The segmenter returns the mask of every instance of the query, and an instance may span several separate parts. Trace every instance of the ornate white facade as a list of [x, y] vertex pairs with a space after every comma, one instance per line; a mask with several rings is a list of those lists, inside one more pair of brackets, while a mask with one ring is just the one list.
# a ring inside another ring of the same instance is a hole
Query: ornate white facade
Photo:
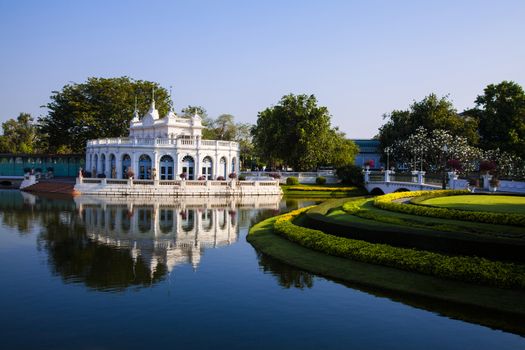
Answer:
[[238, 142], [211, 140], [205, 140], [201, 138], [203, 126], [201, 117], [196, 114], [190, 118], [178, 117], [172, 110], [165, 117], [160, 118], [154, 99], [149, 110], [140, 120], [136, 109], [129, 130], [129, 137], [99, 139], [88, 141], [86, 149], [86, 171], [91, 172], [92, 177], [104, 176], [108, 178], [125, 179], [129, 168], [133, 171], [135, 179], [167, 180], [175, 180], [180, 179], [180, 174], [185, 173], [188, 180], [206, 179], [211, 180], [220, 177], [227, 179], [230, 173], [239, 174], [239, 159], [240, 151]]

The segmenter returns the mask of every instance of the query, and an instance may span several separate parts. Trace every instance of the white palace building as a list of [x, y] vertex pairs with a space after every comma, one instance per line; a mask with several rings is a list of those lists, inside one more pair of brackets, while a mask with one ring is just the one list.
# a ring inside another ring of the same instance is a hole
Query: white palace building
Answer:
[[[86, 149], [86, 171], [91, 173], [91, 178], [83, 178], [80, 174], [74, 189], [82, 194], [130, 195], [230, 195], [280, 194], [281, 190], [275, 181], [230, 181], [239, 174], [239, 162], [240, 150], [238, 142], [202, 139], [202, 118], [196, 114], [191, 117], [178, 117], [172, 110], [161, 119], [153, 98], [149, 111], [141, 119], [136, 108], [130, 126], [128, 137], [98, 139], [88, 141]], [[128, 178], [129, 169], [135, 174], [132, 178]]]
[[161, 119], [153, 101], [149, 110], [140, 120], [137, 108], [130, 124], [129, 137], [100, 139], [88, 141], [86, 151], [86, 170], [92, 173], [93, 178], [102, 173], [107, 178], [125, 179], [128, 167], [132, 169], [136, 179], [148, 179], [171, 180], [180, 179], [179, 175], [185, 173], [188, 180], [196, 180], [200, 177], [211, 180], [221, 176], [226, 179], [232, 173], [239, 174], [239, 146], [237, 142], [211, 140], [202, 140], [202, 118], [196, 114], [190, 118], [178, 117], [172, 110]]

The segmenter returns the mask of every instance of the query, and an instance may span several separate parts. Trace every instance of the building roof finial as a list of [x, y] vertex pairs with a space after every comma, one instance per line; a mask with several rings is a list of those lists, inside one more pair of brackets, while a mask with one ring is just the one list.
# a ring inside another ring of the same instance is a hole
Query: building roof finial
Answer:
[[170, 111], [173, 112], [174, 112], [174, 105], [172, 97], [172, 86], [170, 85], [169, 95], [170, 99]]
[[134, 109], [132, 122], [138, 122], [139, 120], [139, 113], [137, 103], [137, 97], [135, 94]]

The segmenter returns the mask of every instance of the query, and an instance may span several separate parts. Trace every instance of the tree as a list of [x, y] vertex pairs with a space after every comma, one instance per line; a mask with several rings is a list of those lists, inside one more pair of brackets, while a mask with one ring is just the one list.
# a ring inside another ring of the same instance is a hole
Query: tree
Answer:
[[20, 113], [16, 120], [14, 119], [10, 119], [2, 124], [3, 134], [0, 138], [0, 152], [11, 153], [34, 153], [37, 149], [37, 131], [35, 126], [33, 123], [33, 119], [29, 113]]
[[256, 150], [261, 159], [267, 162], [272, 168], [279, 164], [291, 166], [297, 171], [312, 170], [319, 166], [329, 164], [341, 154], [332, 154], [347, 148], [348, 143], [342, 141], [342, 134], [330, 126], [330, 117], [327, 107], [317, 107], [317, 101], [314, 95], [296, 95], [290, 94], [282, 97], [278, 105], [271, 107], [259, 112], [256, 126], [252, 130], [253, 139]]
[[498, 149], [513, 153], [525, 160], [525, 93], [522, 87], [514, 82], [510, 81], [504, 81], [496, 85], [490, 84], [484, 90], [484, 94], [477, 97], [475, 102], [476, 107], [474, 115], [479, 119], [479, 130], [481, 147], [485, 149]]
[[240, 149], [240, 162], [241, 168], [245, 169], [250, 168], [257, 162], [255, 152], [254, 146], [252, 140], [252, 136], [251, 131], [254, 125], [247, 123], [237, 123], [235, 126], [236, 134], [234, 140], [239, 143]]
[[167, 91], [156, 83], [152, 82], [132, 79], [128, 77], [112, 78], [97, 78], [93, 77], [82, 83], [76, 83], [65, 85], [61, 91], [53, 91], [50, 102], [46, 105], [49, 111], [47, 115], [39, 119], [39, 130], [48, 146], [48, 152], [54, 153], [60, 150], [68, 150], [74, 152], [84, 152], [87, 140], [108, 137], [118, 137], [127, 134], [133, 114], [135, 99], [136, 98], [139, 112], [142, 116], [150, 108], [153, 89], [155, 94], [156, 106], [161, 116], [167, 114], [170, 107], [170, 101]]
[[390, 113], [383, 116], [387, 121], [384, 125], [380, 127], [378, 137], [381, 143], [382, 150], [392, 145], [397, 141], [406, 139], [409, 135], [414, 134], [420, 126], [428, 130], [441, 129], [448, 131], [454, 136], [461, 136], [467, 138], [468, 142], [474, 145], [478, 143], [477, 126], [477, 119], [466, 116], [462, 116], [458, 114], [451, 101], [446, 97], [439, 98], [434, 94], [430, 94], [421, 101], [413, 103], [408, 110], [395, 110]]

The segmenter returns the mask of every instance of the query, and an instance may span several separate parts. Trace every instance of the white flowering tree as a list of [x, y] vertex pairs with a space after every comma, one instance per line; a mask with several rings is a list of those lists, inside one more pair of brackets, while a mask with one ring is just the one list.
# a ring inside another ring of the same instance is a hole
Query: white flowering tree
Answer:
[[506, 177], [521, 178], [525, 178], [525, 161], [517, 156], [498, 150], [500, 149], [484, 151], [479, 148], [470, 145], [465, 137], [451, 135], [448, 131], [440, 129], [435, 129], [430, 131], [420, 126], [415, 132], [405, 139], [396, 142], [389, 148], [391, 149], [390, 158], [399, 166], [415, 170], [424, 170], [428, 172], [435, 173], [441, 172], [451, 167], [455, 167], [460, 173], [465, 174], [478, 171], [480, 162], [484, 160], [494, 162], [496, 165], [495, 173], [499, 176]]

